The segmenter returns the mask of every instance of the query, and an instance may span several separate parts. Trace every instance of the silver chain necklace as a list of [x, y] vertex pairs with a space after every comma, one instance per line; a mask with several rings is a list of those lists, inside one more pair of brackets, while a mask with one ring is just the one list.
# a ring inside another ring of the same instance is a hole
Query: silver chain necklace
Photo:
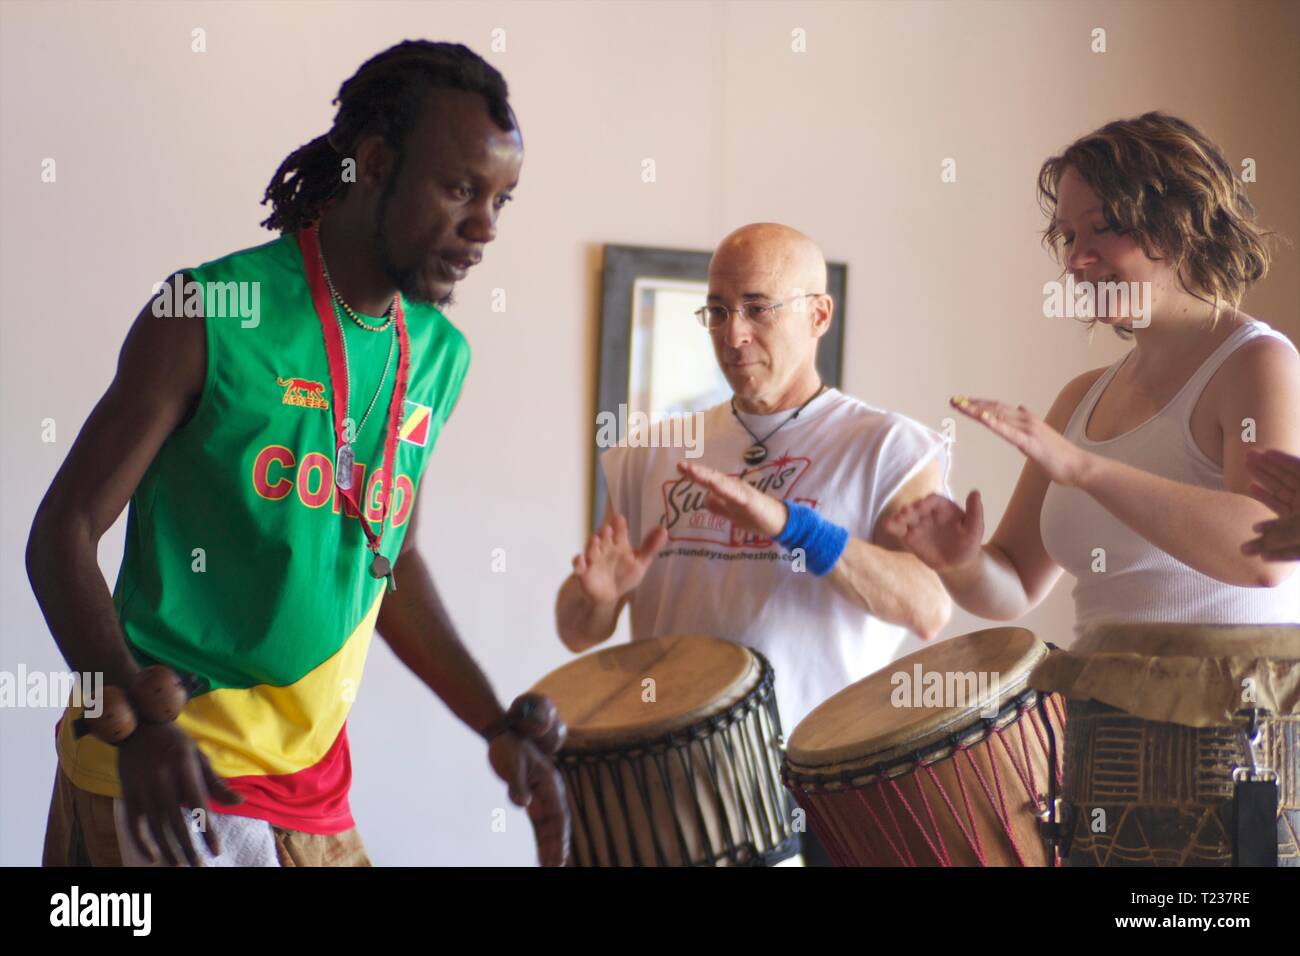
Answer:
[[[387, 361], [377, 387], [361, 420], [352, 435], [338, 450], [335, 465], [335, 483], [342, 490], [351, 490], [355, 457], [352, 445], [357, 440], [380, 394], [392, 363], [394, 349], [397, 343], [397, 328], [394, 319], [397, 301], [396, 295], [389, 308], [387, 325], [392, 325]], [[331, 302], [340, 333], [348, 391], [345, 406], [345, 424], [351, 420], [350, 414], [352, 387], [345, 329], [338, 305], [342, 301], [332, 284], [322, 247], [320, 256], [322, 268], [331, 293]], [[380, 331], [375, 327], [360, 323], [367, 331]]]
[[[387, 361], [377, 387], [361, 420], [352, 436], [339, 450], [336, 465], [336, 484], [344, 490], [350, 490], [352, 485], [354, 454], [352, 443], [359, 440], [360, 434], [381, 392], [391, 366], [394, 349], [397, 339], [395, 324], [390, 339]], [[334, 308], [343, 345], [344, 365], [348, 383], [348, 392], [345, 410], [345, 423], [351, 420], [350, 412], [352, 387], [345, 330], [338, 309]]]

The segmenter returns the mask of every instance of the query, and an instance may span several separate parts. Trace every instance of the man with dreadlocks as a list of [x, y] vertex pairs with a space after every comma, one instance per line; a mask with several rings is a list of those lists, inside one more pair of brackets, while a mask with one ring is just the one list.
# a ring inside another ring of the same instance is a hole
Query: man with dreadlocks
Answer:
[[[569, 828], [562, 783], [550, 759], [564, 734], [550, 701], [527, 694], [506, 712], [458, 637], [416, 545], [417, 491], [436, 439], [457, 400], [470, 358], [466, 339], [438, 310], [496, 235], [496, 219], [518, 181], [523, 145], [502, 75], [464, 46], [408, 40], [374, 57], [340, 88], [334, 127], [287, 157], [265, 192], [280, 239], [177, 273], [175, 297], [163, 283], [126, 338], [115, 379], [91, 415], [37, 511], [26, 552], [29, 577], [50, 629], [73, 671], [103, 674], [104, 689], [92, 700], [73, 699], [56, 730], [59, 764], [46, 834], [45, 864], [369, 865], [349, 808], [350, 761], [346, 722], [374, 629], [459, 718], [487, 739], [490, 764], [532, 819], [543, 864], [564, 862]], [[97, 565], [97, 543], [130, 500], [124, 561], [111, 598]], [[225, 317], [216, 290], [252, 290], [260, 312], [251, 323]]]

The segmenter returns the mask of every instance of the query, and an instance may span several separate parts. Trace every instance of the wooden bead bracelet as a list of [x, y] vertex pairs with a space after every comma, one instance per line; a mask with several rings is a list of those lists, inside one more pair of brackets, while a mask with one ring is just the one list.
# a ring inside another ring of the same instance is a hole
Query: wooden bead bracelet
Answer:
[[111, 745], [119, 745], [136, 731], [140, 720], [156, 724], [164, 724], [175, 720], [189, 698], [186, 689], [176, 671], [163, 665], [153, 665], [143, 669], [134, 676], [127, 690], [114, 686], [103, 687], [101, 698], [102, 709], [98, 717], [78, 717], [73, 724], [74, 735], [79, 738], [88, 733]]

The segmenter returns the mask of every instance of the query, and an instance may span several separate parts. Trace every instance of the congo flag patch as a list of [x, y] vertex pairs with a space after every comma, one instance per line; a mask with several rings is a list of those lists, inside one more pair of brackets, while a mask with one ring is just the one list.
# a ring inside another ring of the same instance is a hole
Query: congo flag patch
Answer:
[[430, 407], [407, 400], [404, 404], [403, 418], [399, 433], [399, 440], [422, 446], [426, 445], [428, 437], [432, 411]]

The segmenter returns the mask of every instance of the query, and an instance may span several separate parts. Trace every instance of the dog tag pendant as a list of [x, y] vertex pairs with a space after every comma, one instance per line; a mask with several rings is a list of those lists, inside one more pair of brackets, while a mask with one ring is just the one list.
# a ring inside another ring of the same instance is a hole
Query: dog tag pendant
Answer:
[[354, 454], [350, 444], [345, 443], [338, 450], [335, 471], [335, 485], [342, 490], [351, 490], [353, 478]]

